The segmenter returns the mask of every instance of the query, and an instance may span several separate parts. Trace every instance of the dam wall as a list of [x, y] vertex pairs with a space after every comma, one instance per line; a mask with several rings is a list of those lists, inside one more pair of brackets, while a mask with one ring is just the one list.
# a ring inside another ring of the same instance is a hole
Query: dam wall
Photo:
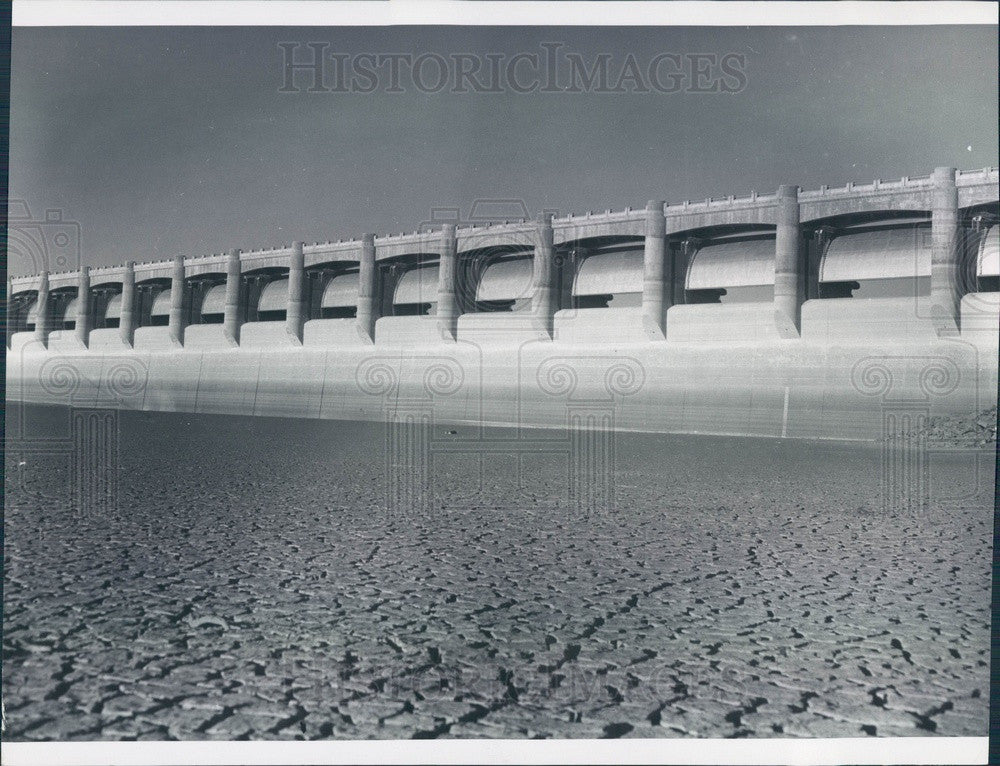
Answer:
[[782, 438], [880, 439], [932, 414], [973, 416], [996, 403], [1000, 322], [998, 174], [995, 169], [961, 172], [941, 167], [928, 177], [807, 192], [785, 185], [774, 194], [670, 205], [652, 201], [644, 209], [463, 227], [289, 247], [33, 275], [8, 282], [7, 398], [16, 401], [127, 409], [421, 423], [752, 435]]
[[780, 340], [734, 341], [713, 344], [648, 341], [588, 344], [526, 339], [519, 332], [504, 342], [494, 337], [487, 343], [468, 341], [419, 345], [375, 345], [230, 347], [219, 334], [214, 347], [201, 341], [177, 350], [54, 351], [41, 348], [32, 337], [18, 335], [8, 357], [8, 398], [25, 402], [161, 411], [361, 420], [427, 419], [434, 424], [463, 423], [560, 428], [575, 424], [611, 425], [622, 430], [842, 439], [879, 439], [885, 434], [885, 415], [977, 414], [996, 401], [998, 333], [981, 331], [974, 339], [888, 339], [838, 344]]

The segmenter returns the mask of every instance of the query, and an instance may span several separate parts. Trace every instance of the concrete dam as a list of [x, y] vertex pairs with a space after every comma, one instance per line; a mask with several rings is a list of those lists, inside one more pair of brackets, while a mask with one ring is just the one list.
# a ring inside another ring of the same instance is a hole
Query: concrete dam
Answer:
[[644, 208], [474, 225], [445, 224], [406, 234], [311, 244], [54, 272], [15, 278], [8, 281], [7, 399], [100, 408], [367, 420], [430, 425], [454, 423], [532, 427], [873, 440], [910, 427], [935, 414], [971, 416], [996, 403], [1000, 304], [1000, 203], [998, 171], [939, 168], [927, 176], [808, 190], [785, 184], [774, 193], [679, 203], [649, 202]]

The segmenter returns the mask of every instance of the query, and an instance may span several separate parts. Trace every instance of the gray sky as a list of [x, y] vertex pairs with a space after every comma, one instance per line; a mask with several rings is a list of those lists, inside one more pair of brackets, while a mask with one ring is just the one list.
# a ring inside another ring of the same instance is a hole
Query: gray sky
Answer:
[[[650, 197], [675, 201], [770, 190], [785, 182], [813, 187], [925, 174], [940, 164], [976, 168], [998, 164], [997, 27], [685, 28], [407, 28], [372, 29], [204, 28], [14, 28], [12, 40], [10, 197], [27, 201], [35, 218], [54, 208], [80, 225], [83, 262], [97, 265], [265, 246], [412, 230], [438, 207], [457, 207], [466, 213], [475, 199], [521, 198], [529, 211], [585, 212], [642, 205]], [[302, 93], [278, 93], [284, 79], [280, 41], [324, 41], [337, 53], [542, 53], [540, 42], [560, 42], [590, 63], [598, 53], [610, 53], [615, 73], [630, 51], [644, 67], [657, 53], [745, 54], [747, 86], [739, 93], [418, 93], [307, 93], [301, 74]], [[10, 269], [15, 276], [32, 270], [12, 255]]]

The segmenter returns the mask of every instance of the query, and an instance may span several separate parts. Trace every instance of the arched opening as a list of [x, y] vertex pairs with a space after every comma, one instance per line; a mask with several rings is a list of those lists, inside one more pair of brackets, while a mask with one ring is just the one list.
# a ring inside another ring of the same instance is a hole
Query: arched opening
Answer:
[[1000, 207], [995, 203], [989, 203], [968, 208], [962, 211], [963, 231], [965, 235], [965, 249], [960, 265], [959, 283], [962, 294], [977, 292], [996, 292], [1000, 291], [1000, 228]]
[[571, 296], [573, 308], [612, 308], [635, 307], [641, 305], [643, 288], [643, 265], [644, 255], [642, 245], [613, 245], [586, 251], [578, 261], [572, 287]]
[[264, 267], [242, 273], [240, 289], [243, 293], [245, 314], [239, 318], [244, 322], [282, 322], [287, 318], [288, 298], [288, 269], [283, 267]]
[[268, 282], [261, 288], [256, 310], [257, 320], [261, 322], [284, 321], [287, 315], [289, 280], [280, 278]]
[[134, 319], [136, 328], [148, 326], [167, 326], [169, 322], [169, 317], [171, 301], [170, 280], [163, 278], [138, 281], [135, 286], [135, 309]]
[[91, 295], [92, 330], [119, 328], [120, 322], [122, 300], [121, 293], [122, 287], [121, 283], [103, 282], [92, 286]]
[[24, 331], [34, 331], [38, 320], [39, 308], [37, 293], [24, 299], [20, 305], [20, 313], [21, 321], [19, 326], [23, 327]]
[[77, 296], [77, 289], [73, 286], [50, 291], [49, 298], [50, 303], [49, 308], [51, 320], [50, 329], [55, 331], [64, 330], [74, 330], [76, 326], [77, 310], [79, 303]]
[[199, 312], [200, 324], [223, 324], [224, 320], [226, 296], [226, 283], [202, 286], [202, 295]]
[[533, 290], [533, 252], [520, 248], [505, 247], [467, 253], [460, 255], [459, 303], [466, 311], [478, 313], [503, 312], [518, 312], [530, 309]]
[[338, 273], [330, 277], [324, 286], [320, 301], [321, 319], [342, 319], [355, 318], [357, 314], [357, 308], [359, 288], [359, 270], [354, 270]]
[[12, 293], [8, 296], [6, 332], [8, 342], [15, 333], [27, 331], [26, 327], [29, 313], [33, 311], [38, 312], [34, 308], [37, 303], [37, 292], [33, 290], [16, 293]]
[[[554, 273], [557, 296], [552, 323], [552, 338], [566, 343], [631, 342], [646, 339], [640, 315], [644, 285], [644, 241], [634, 235], [624, 236], [616, 235], [585, 238], [561, 242], [555, 254]], [[664, 273], [665, 282], [670, 277]]]
[[397, 317], [436, 315], [438, 299], [439, 265], [437, 254], [415, 254], [395, 259], [384, 267], [389, 278], [384, 281], [387, 299], [385, 315]]
[[930, 296], [932, 244], [930, 221], [925, 218], [913, 220], [897, 220], [885, 222], [867, 222], [839, 228], [831, 231], [819, 263], [819, 298], [889, 298]]
[[772, 301], [774, 296], [774, 276], [775, 242], [773, 233], [756, 233], [731, 235], [693, 243], [685, 280], [685, 303], [762, 303]]
[[555, 257], [556, 283], [559, 287], [559, 309], [618, 308], [633, 308], [641, 305], [643, 288], [644, 243], [642, 238], [632, 235], [608, 235], [558, 242]]
[[103, 326], [106, 328], [119, 328], [122, 308], [122, 297], [121, 293], [117, 293], [108, 300], [103, 315]]
[[438, 264], [420, 266], [406, 270], [399, 278], [393, 296], [392, 315], [397, 316], [430, 315], [436, 313], [439, 272]]
[[[226, 287], [227, 278], [225, 273], [215, 272], [209, 272], [186, 278], [186, 299], [185, 304], [186, 312], [185, 325], [216, 324], [223, 324], [225, 311]], [[174, 290], [170, 289], [171, 297]]]
[[1000, 291], [1000, 225], [994, 224], [988, 228], [977, 249], [974, 261], [975, 279], [977, 290], [981, 292], [995, 292]]
[[167, 326], [169, 323], [169, 318], [172, 300], [172, 291], [169, 287], [152, 293], [148, 324], [151, 326]]

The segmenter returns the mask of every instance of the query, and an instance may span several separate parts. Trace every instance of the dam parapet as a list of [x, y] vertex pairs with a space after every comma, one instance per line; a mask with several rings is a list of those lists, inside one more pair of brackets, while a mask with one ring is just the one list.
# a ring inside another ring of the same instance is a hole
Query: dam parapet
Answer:
[[[788, 184], [773, 192], [678, 203], [650, 202], [642, 208], [469, 225], [444, 224], [406, 233], [123, 264], [16, 277], [8, 281], [8, 399], [38, 402], [90, 402], [95, 406], [331, 418], [393, 419], [400, 413], [392, 401], [427, 402], [436, 421], [562, 427], [581, 400], [595, 403], [598, 421], [605, 403], [621, 429], [863, 439], [881, 438], [886, 402], [911, 401], [929, 413], [959, 415], [995, 404], [1000, 316], [1000, 176], [997, 169], [963, 171], [940, 167], [927, 176], [805, 191]], [[572, 391], [545, 387], [553, 366], [573, 382]], [[882, 373], [891, 380], [887, 391], [874, 395], [863, 384]], [[365, 384], [377, 367], [377, 380], [392, 380], [391, 394]], [[633, 392], [606, 383], [627, 378], [642, 382]], [[927, 387], [936, 375], [950, 383]]]

